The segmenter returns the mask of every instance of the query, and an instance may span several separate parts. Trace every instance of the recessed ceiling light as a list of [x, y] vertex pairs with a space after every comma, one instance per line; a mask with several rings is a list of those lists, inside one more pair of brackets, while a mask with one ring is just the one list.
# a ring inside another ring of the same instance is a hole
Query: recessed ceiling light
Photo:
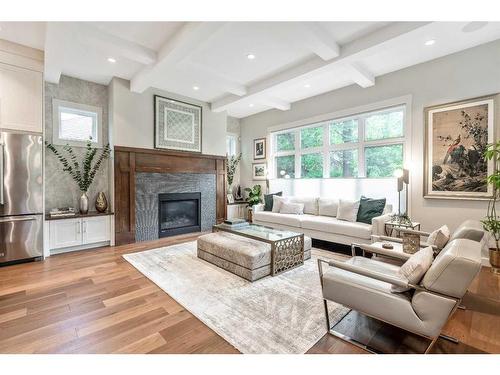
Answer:
[[249, 107], [253, 107], [254, 105], [255, 104], [251, 103], [250, 102]]
[[250, 60], [256, 59], [255, 58], [256, 56], [254, 54], [250, 53], [251, 54], [247, 54], [247, 58]]
[[111, 63], [116, 63], [116, 59], [112, 57], [110, 57], [106, 60]]
[[310, 84], [306, 84], [305, 83], [304, 88], [309, 88], [312, 86]]
[[430, 46], [434, 44], [435, 44], [436, 41], [433, 39], [429, 39], [431, 40], [427, 40], [424, 44], [427, 46]]
[[193, 90], [197, 91], [198, 89], [199, 91], [199, 87], [197, 86], [193, 86]]

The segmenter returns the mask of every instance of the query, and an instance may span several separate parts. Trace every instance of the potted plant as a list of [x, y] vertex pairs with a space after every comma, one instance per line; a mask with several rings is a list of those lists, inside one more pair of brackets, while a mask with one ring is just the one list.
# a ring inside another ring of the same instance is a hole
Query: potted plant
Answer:
[[497, 213], [497, 204], [500, 199], [500, 141], [489, 145], [488, 146], [484, 154], [485, 159], [493, 161], [493, 173], [487, 177], [487, 182], [493, 186], [493, 194], [488, 204], [487, 215], [482, 221], [484, 229], [492, 235], [495, 243], [495, 247], [489, 249], [489, 257], [493, 272], [499, 274], [500, 270], [500, 217]]
[[228, 158], [226, 168], [227, 175], [228, 189], [228, 193], [232, 193], [232, 186], [237, 167], [241, 159], [242, 155], [241, 153], [238, 155], [234, 155]]
[[104, 159], [108, 157], [110, 153], [110, 147], [108, 143], [102, 150], [100, 155], [94, 163], [93, 162], [97, 152], [97, 148], [92, 147], [91, 139], [89, 139], [86, 144], [86, 152], [81, 164], [78, 162], [77, 157], [71, 146], [65, 145], [62, 149], [67, 153], [67, 157], [65, 156], [51, 144], [46, 142], [46, 147], [54, 153], [63, 166], [63, 171], [67, 172], [77, 184], [81, 193], [79, 204], [80, 213], [87, 214], [89, 208], [87, 192], [93, 181], [97, 172], [100, 168]]
[[247, 199], [249, 210], [249, 220], [251, 223], [252, 219], [252, 207], [262, 202], [261, 196], [262, 192], [261, 190], [261, 186], [257, 184], [252, 187], [254, 188], [245, 188], [245, 191], [248, 192], [248, 199]]

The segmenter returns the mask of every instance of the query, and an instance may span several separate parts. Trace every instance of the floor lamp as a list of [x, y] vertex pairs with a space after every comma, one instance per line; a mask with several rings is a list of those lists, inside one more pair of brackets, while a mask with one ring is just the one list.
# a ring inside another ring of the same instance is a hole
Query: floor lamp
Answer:
[[[409, 174], [409, 169], [399, 169], [394, 171], [394, 175], [397, 179], [398, 203], [398, 213], [397, 217], [399, 222], [410, 220], [408, 214], [408, 196]], [[405, 212], [403, 215], [401, 212], [401, 192], [405, 189]]]

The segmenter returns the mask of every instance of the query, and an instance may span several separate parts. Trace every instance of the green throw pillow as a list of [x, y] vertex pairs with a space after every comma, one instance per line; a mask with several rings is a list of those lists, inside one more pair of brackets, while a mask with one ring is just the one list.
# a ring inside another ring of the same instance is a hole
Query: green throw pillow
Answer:
[[361, 223], [371, 224], [372, 218], [382, 215], [386, 202], [386, 198], [379, 199], [375, 199], [369, 198], [362, 196], [360, 200], [359, 210], [357, 216], [357, 222], [363, 222]]
[[264, 201], [265, 205], [264, 207], [264, 211], [272, 211], [273, 205], [273, 195], [282, 196], [282, 192], [278, 192], [278, 193], [269, 194], [265, 194], [264, 197]]

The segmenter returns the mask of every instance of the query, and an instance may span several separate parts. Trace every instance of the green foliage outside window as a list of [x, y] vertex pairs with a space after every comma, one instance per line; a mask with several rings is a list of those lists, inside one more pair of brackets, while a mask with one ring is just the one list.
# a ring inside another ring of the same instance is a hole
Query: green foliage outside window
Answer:
[[308, 154], [302, 155], [301, 160], [301, 178], [323, 178], [323, 153], [312, 153]]
[[344, 121], [334, 122], [329, 126], [330, 140], [330, 145], [340, 144], [354, 142], [358, 142], [358, 121], [353, 119]]
[[279, 151], [293, 151], [295, 148], [295, 134], [293, 133], [284, 133], [280, 134], [277, 134], [276, 138], [277, 146], [276, 150]]
[[275, 158], [276, 164], [276, 178], [295, 178], [295, 155], [289, 155], [287, 156], [280, 156]]
[[395, 144], [393, 145], [366, 147], [365, 152], [366, 176], [370, 178], [385, 177], [392, 177], [396, 169], [403, 169], [403, 144]]
[[371, 115], [365, 119], [365, 140], [369, 141], [383, 139], [401, 137], [403, 136], [403, 112], [400, 111]]
[[353, 149], [349, 150], [344, 150], [334, 151], [330, 152], [330, 177], [334, 178], [343, 177], [343, 178], [356, 177], [358, 176], [358, 153], [357, 149]]
[[301, 149], [316, 147], [321, 147], [323, 144], [323, 126], [317, 127], [312, 127], [301, 129], [300, 133], [301, 141]]

